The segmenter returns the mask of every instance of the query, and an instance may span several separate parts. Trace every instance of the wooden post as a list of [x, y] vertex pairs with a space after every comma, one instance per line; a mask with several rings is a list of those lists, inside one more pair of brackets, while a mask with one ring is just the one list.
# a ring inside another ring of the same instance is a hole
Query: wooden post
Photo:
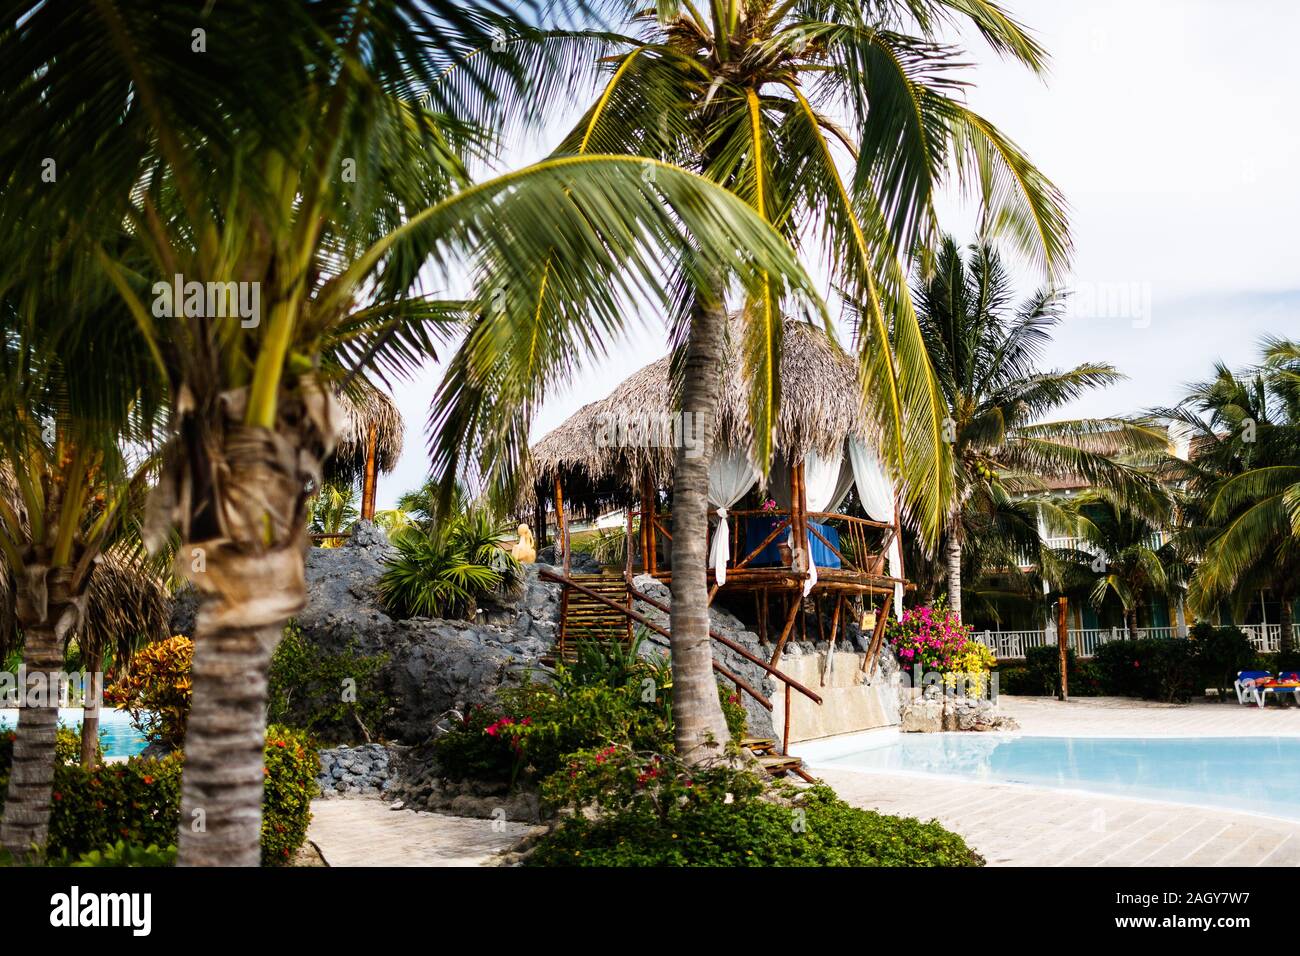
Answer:
[[361, 518], [368, 521], [373, 520], [375, 510], [377, 478], [377, 426], [372, 422], [368, 427], [366, 460], [363, 484]]
[[642, 480], [642, 491], [640, 532], [643, 560], [643, 571], [653, 575], [657, 569], [656, 540], [654, 529], [655, 505], [655, 497], [651, 485], [648, 469]]
[[564, 572], [567, 577], [570, 569], [569, 543], [563, 505], [563, 498], [561, 484], [558, 476], [554, 482], [556, 521], [556, 542], [557, 556], [562, 555], [562, 567]]
[[[902, 580], [906, 580], [904, 565], [904, 543], [902, 534], [901, 515], [898, 496], [896, 493], [894, 510], [895, 522], [895, 538], [898, 544], [899, 555], [898, 566], [894, 571], [896, 577]], [[894, 609], [897, 616], [901, 617], [904, 610], [900, 599], [898, 607]], [[888, 574], [888, 566], [885, 570]]]
[[1057, 699], [1068, 702], [1067, 662], [1068, 636], [1067, 613], [1068, 599], [1062, 595], [1058, 600], [1057, 629], [1057, 635], [1059, 662], [1060, 691]]
[[547, 538], [546, 509], [544, 499], [539, 491], [536, 495], [536, 503], [534, 508], [533, 523], [536, 550], [540, 552], [546, 546]]

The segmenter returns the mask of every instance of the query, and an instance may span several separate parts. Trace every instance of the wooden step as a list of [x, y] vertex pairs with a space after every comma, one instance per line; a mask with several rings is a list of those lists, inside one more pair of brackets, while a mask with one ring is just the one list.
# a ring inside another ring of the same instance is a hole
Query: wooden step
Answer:
[[788, 772], [799, 772], [802, 767], [802, 759], [795, 756], [775, 754], [757, 755], [758, 761], [764, 770], [774, 776], [781, 776]]
[[765, 752], [770, 751], [775, 748], [776, 740], [769, 738], [763, 738], [749, 737], [741, 740], [740, 747], [757, 752]]

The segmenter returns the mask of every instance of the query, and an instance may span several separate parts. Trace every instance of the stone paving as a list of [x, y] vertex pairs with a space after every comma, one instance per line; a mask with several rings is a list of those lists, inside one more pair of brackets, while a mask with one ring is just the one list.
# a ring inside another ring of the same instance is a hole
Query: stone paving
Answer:
[[308, 839], [315, 843], [329, 866], [480, 866], [494, 863], [498, 854], [510, 848], [533, 828], [525, 824], [414, 811], [391, 809], [392, 805], [375, 798], [316, 799], [312, 805], [313, 818], [308, 831]]
[[[814, 769], [849, 803], [893, 814], [936, 820], [962, 835], [993, 865], [1052, 866], [1300, 866], [1300, 821], [1110, 796], [950, 778]], [[1081, 699], [1064, 704], [1053, 700], [1003, 697], [998, 708], [1020, 721], [1023, 733], [1041, 736], [1300, 736], [1300, 713], [1294, 708], [1257, 708], [1223, 704], [1166, 705], [1113, 699]]]

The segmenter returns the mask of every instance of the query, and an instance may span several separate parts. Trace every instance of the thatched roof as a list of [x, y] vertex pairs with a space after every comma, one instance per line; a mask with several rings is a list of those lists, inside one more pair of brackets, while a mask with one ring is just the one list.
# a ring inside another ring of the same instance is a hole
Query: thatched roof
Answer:
[[[588, 404], [530, 448], [530, 477], [520, 504], [526, 510], [540, 497], [549, 501], [555, 478], [560, 477], [567, 502], [577, 510], [587, 512], [632, 501], [639, 493], [641, 476], [647, 474], [658, 487], [670, 485], [675, 451], [670, 442], [622, 444], [608, 441], [610, 422], [640, 422], [648, 416], [670, 416], [679, 404], [671, 382], [670, 357], [664, 357], [629, 376], [607, 398]], [[798, 461], [812, 449], [829, 455], [838, 451], [848, 435], [868, 439], [870, 424], [861, 409], [861, 390], [855, 361], [820, 328], [788, 318], [785, 323], [780, 375], [781, 397], [776, 436], [778, 452]], [[715, 448], [752, 448], [753, 435], [748, 405], [750, 395], [741, 357], [739, 320], [733, 317], [725, 349]]]
[[111, 551], [103, 555], [92, 571], [87, 599], [85, 622], [74, 637], [83, 648], [96, 646], [106, 653], [113, 649], [119, 668], [124, 665], [137, 641], [153, 642], [167, 637], [172, 603], [167, 583], [156, 573], [139, 562]]
[[372, 424], [376, 427], [377, 443], [376, 456], [379, 473], [389, 473], [395, 468], [403, 448], [404, 420], [390, 395], [358, 376], [345, 391], [336, 392], [344, 414], [344, 424], [334, 452], [327, 466], [328, 474], [332, 479], [352, 483], [359, 479], [364, 473], [367, 454], [367, 441], [369, 429]]

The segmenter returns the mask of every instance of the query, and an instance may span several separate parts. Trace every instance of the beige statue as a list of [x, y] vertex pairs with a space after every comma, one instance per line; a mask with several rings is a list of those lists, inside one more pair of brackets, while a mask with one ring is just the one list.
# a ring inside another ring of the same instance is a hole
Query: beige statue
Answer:
[[531, 528], [526, 524], [519, 524], [518, 529], [518, 540], [511, 550], [512, 555], [520, 564], [529, 564], [536, 562], [536, 553], [535, 540]]

